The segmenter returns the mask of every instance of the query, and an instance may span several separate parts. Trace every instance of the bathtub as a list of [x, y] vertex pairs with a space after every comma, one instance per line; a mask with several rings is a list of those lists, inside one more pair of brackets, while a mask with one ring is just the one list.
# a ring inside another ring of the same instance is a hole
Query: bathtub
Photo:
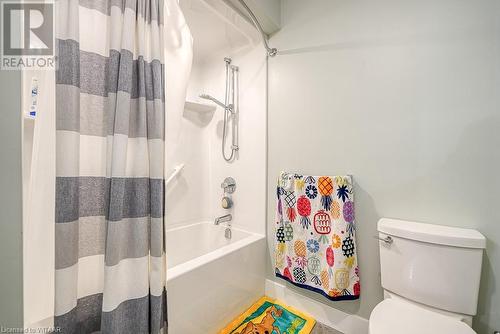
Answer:
[[168, 311], [169, 327], [169, 334], [208, 334], [215, 333], [240, 314], [264, 294], [265, 282], [266, 241], [265, 236], [247, 232], [233, 227], [231, 240], [226, 239], [224, 235], [225, 226], [216, 226], [211, 222], [201, 222], [190, 225], [166, 230]]

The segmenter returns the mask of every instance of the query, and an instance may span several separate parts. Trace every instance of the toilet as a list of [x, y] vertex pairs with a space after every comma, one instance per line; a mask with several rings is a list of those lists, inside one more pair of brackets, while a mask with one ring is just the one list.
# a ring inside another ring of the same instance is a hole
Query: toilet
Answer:
[[472, 334], [476, 332], [471, 328], [472, 317], [476, 314], [483, 252], [486, 244], [485, 236], [475, 230], [383, 218], [378, 221], [378, 234], [380, 253], [381, 281], [384, 292], [384, 300], [373, 309], [369, 319], [369, 334]]

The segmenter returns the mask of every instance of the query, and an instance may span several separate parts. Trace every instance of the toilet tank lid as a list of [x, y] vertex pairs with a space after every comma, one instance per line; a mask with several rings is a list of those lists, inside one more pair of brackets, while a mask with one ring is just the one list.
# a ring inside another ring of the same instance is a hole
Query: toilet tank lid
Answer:
[[436, 244], [460, 247], [469, 248], [477, 248], [484, 249], [486, 246], [486, 238], [478, 231], [471, 229], [461, 228], [439, 225], [407, 221], [395, 219], [381, 218], [378, 222], [378, 231], [390, 235], [407, 239], [414, 240]]

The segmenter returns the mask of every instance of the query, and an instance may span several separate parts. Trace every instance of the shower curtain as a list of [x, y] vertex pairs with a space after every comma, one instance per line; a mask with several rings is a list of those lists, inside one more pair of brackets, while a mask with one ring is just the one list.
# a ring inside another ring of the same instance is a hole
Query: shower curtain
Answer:
[[56, 184], [55, 325], [63, 333], [152, 333], [167, 332], [166, 311], [164, 221], [164, 93], [163, 58], [163, 0], [62, 0], [56, 2], [56, 43], [57, 61], [56, 84]]

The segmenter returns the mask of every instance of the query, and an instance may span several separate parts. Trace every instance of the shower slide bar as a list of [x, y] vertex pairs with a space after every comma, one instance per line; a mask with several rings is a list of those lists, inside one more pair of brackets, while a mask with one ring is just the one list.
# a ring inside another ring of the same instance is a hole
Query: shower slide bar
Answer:
[[239, 2], [245, 9], [248, 12], [253, 23], [260, 33], [264, 44], [264, 46], [267, 52], [268, 56], [273, 57], [277, 55], [278, 51], [276, 48], [271, 48], [268, 43], [268, 37], [263, 30], [263, 29], [256, 17], [252, 11], [243, 0], [238, 0]]

